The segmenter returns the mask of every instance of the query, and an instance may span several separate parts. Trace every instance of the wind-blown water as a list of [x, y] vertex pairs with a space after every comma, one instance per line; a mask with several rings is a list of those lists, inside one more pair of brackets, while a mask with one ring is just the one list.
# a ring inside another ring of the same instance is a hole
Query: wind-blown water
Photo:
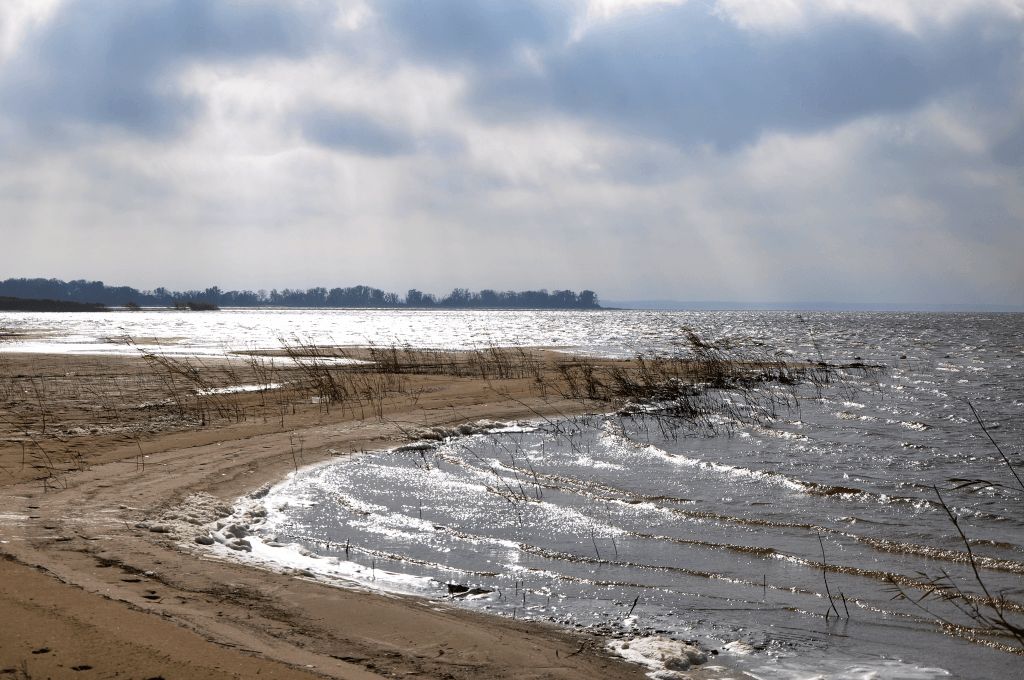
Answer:
[[[929, 598], [919, 607], [894, 595], [921, 596], [929, 579], [945, 574], [969, 593], [979, 592], [964, 543], [938, 500], [936, 486], [968, 537], [986, 588], [1005, 595], [1018, 622], [1024, 595], [1024, 493], [970, 411], [971, 402], [994, 439], [1015, 462], [1024, 436], [1024, 315], [557, 312], [375, 312], [309, 313], [309, 327], [292, 311], [257, 336], [270, 344], [289, 333], [356, 344], [397, 342], [437, 348], [526, 343], [622, 357], [637, 351], [671, 351], [684, 325], [709, 338], [728, 336], [779, 349], [789, 359], [880, 362], [888, 368], [877, 381], [854, 372], [820, 392], [802, 387], [798, 406], [767, 426], [735, 423], [718, 435], [668, 427], [650, 416], [599, 416], [450, 439], [431, 449], [372, 453], [299, 472], [263, 500], [270, 513], [261, 535], [361, 566], [357, 577], [383, 580], [386, 570], [418, 577], [406, 588], [445, 597], [448, 583], [480, 589], [465, 605], [631, 635], [660, 631], [682, 639], [701, 639], [759, 677], [1012, 678], [1024, 665], [1022, 658], [940, 630], [934, 615], [952, 615], [947, 604]], [[955, 488], [954, 478], [986, 479], [1012, 488]], [[258, 327], [261, 313], [237, 312], [239, 318]], [[176, 328], [177, 338], [202, 338], [202, 331]]]

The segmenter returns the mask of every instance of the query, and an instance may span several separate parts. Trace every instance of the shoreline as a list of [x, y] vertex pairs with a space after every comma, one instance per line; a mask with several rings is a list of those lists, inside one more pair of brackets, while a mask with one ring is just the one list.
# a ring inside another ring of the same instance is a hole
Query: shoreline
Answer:
[[[279, 543], [260, 533], [265, 524], [273, 524], [273, 500], [296, 478], [325, 467], [354, 464], [356, 458], [363, 455], [378, 456], [420, 450], [427, 440], [420, 440], [410, 444], [345, 454], [311, 463], [290, 472], [276, 483], [269, 483], [237, 499], [231, 514], [199, 527], [194, 545], [184, 542], [181, 548], [200, 557], [236, 563], [298, 578], [313, 580], [326, 586], [387, 596], [394, 596], [442, 605], [456, 611], [514, 622], [520, 621], [571, 634], [584, 641], [593, 640], [604, 643], [593, 650], [646, 667], [645, 676], [657, 680], [752, 678], [749, 674], [717, 664], [718, 649], [711, 651], [697, 642], [667, 637], [663, 631], [641, 630], [605, 626], [596, 628], [581, 624], [574, 626], [527, 614], [519, 616], [474, 607], [472, 603], [486, 601], [492, 590], [422, 575], [392, 571], [329, 553], [333, 544], [336, 554], [345, 545], [325, 543], [326, 554], [315, 544], [309, 548], [299, 543]], [[513, 430], [534, 430], [533, 424], [522, 421], [505, 423], [483, 420], [455, 428], [451, 438]], [[201, 512], [210, 499], [191, 496], [183, 506], [159, 522], [166, 527], [184, 528], [183, 534], [193, 533], [195, 527], [181, 526], [182, 513]]]
[[[181, 547], [182, 537], [150, 524], [194, 494], [208, 494], [213, 510], [264, 485], [278, 483], [293, 469], [348, 453], [406, 443], [410, 426], [455, 424], [483, 419], [512, 420], [585, 411], [580, 402], [533, 396], [524, 381], [508, 381], [498, 390], [486, 380], [426, 378], [414, 402], [389, 404], [381, 419], [325, 415], [315, 406], [282, 415], [283, 427], [267, 422], [162, 432], [144, 442], [126, 436], [103, 445], [80, 469], [63, 473], [65, 488], [47, 490], [47, 481], [7, 479], [0, 489], [0, 555], [4, 581], [0, 601], [27, 624], [0, 634], [0, 668], [26, 667], [29, 673], [60, 673], [75, 665], [168, 677], [308, 677], [365, 678], [408, 674], [432, 677], [641, 678], [648, 669], [612, 657], [600, 640], [542, 623], [516, 621], [454, 607], [442, 601], [351, 590], [193, 554]], [[55, 631], [84, 626], [105, 641], [73, 657], [67, 636]], [[37, 368], [58, 371], [68, 357], [36, 354], [25, 360]], [[696, 667], [686, 677], [714, 677], [715, 669]], [[303, 439], [300, 461], [293, 452], [296, 433]], [[51, 601], [49, 609], [32, 608], [38, 599]], [[133, 620], [131, 627], [121, 627], [122, 616]], [[105, 356], [88, 359], [107, 366]], [[17, 451], [7, 451], [8, 468]]]

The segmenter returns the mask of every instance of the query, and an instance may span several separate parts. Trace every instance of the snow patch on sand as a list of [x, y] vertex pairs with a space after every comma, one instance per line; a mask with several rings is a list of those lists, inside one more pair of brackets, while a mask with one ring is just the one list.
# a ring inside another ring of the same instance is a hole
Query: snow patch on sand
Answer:
[[281, 383], [272, 382], [265, 384], [244, 384], [215, 388], [197, 389], [195, 393], [201, 396], [221, 395], [253, 392], [274, 390], [283, 387]]

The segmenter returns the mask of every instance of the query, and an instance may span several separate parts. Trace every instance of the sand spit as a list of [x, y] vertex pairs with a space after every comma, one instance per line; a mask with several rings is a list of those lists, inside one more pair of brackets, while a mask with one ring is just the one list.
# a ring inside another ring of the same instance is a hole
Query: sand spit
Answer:
[[[0, 608], [10, 624], [0, 627], [0, 671], [34, 677], [78, 677], [81, 672], [149, 678], [251, 677], [288, 678], [316, 677], [365, 678], [408, 676], [447, 678], [640, 678], [649, 669], [611, 657], [603, 639], [579, 635], [549, 626], [476, 614], [433, 600], [331, 587], [316, 580], [204, 556], [195, 537], [206, 535], [222, 548], [245, 550], [244, 528], [215, 525], [233, 510], [235, 499], [279, 481], [298, 467], [354, 452], [408, 444], [412, 433], [443, 432], [484, 419], [511, 420], [581, 412], [580, 402], [538, 396], [532, 379], [489, 380], [437, 375], [414, 375], [367, 407], [316, 404], [293, 383], [274, 391], [274, 400], [254, 391], [224, 394], [221, 412], [201, 403], [193, 410], [165, 408], [150, 419], [127, 405], [161, 403], [166, 379], [142, 361], [118, 357], [21, 356], [8, 353], [0, 367], [0, 377], [9, 384], [32, 376], [39, 387], [30, 395], [10, 389], [0, 395], [4, 418], [0, 462]], [[684, 677], [726, 677], [700, 669]], [[86, 434], [65, 436], [72, 425]], [[77, 392], [66, 384], [73, 375]], [[42, 413], [31, 410], [35, 399]]]

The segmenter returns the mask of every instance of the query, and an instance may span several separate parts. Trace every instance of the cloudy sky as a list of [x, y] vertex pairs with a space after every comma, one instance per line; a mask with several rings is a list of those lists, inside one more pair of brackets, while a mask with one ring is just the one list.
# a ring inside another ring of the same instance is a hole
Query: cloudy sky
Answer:
[[2, 0], [0, 15], [0, 276], [85, 278], [140, 287], [272, 288], [367, 284], [401, 292], [411, 287], [442, 293], [453, 288], [592, 288], [608, 299], [644, 299], [1024, 304], [1024, 3], [1020, 0], [384, 0], [373, 1]]

